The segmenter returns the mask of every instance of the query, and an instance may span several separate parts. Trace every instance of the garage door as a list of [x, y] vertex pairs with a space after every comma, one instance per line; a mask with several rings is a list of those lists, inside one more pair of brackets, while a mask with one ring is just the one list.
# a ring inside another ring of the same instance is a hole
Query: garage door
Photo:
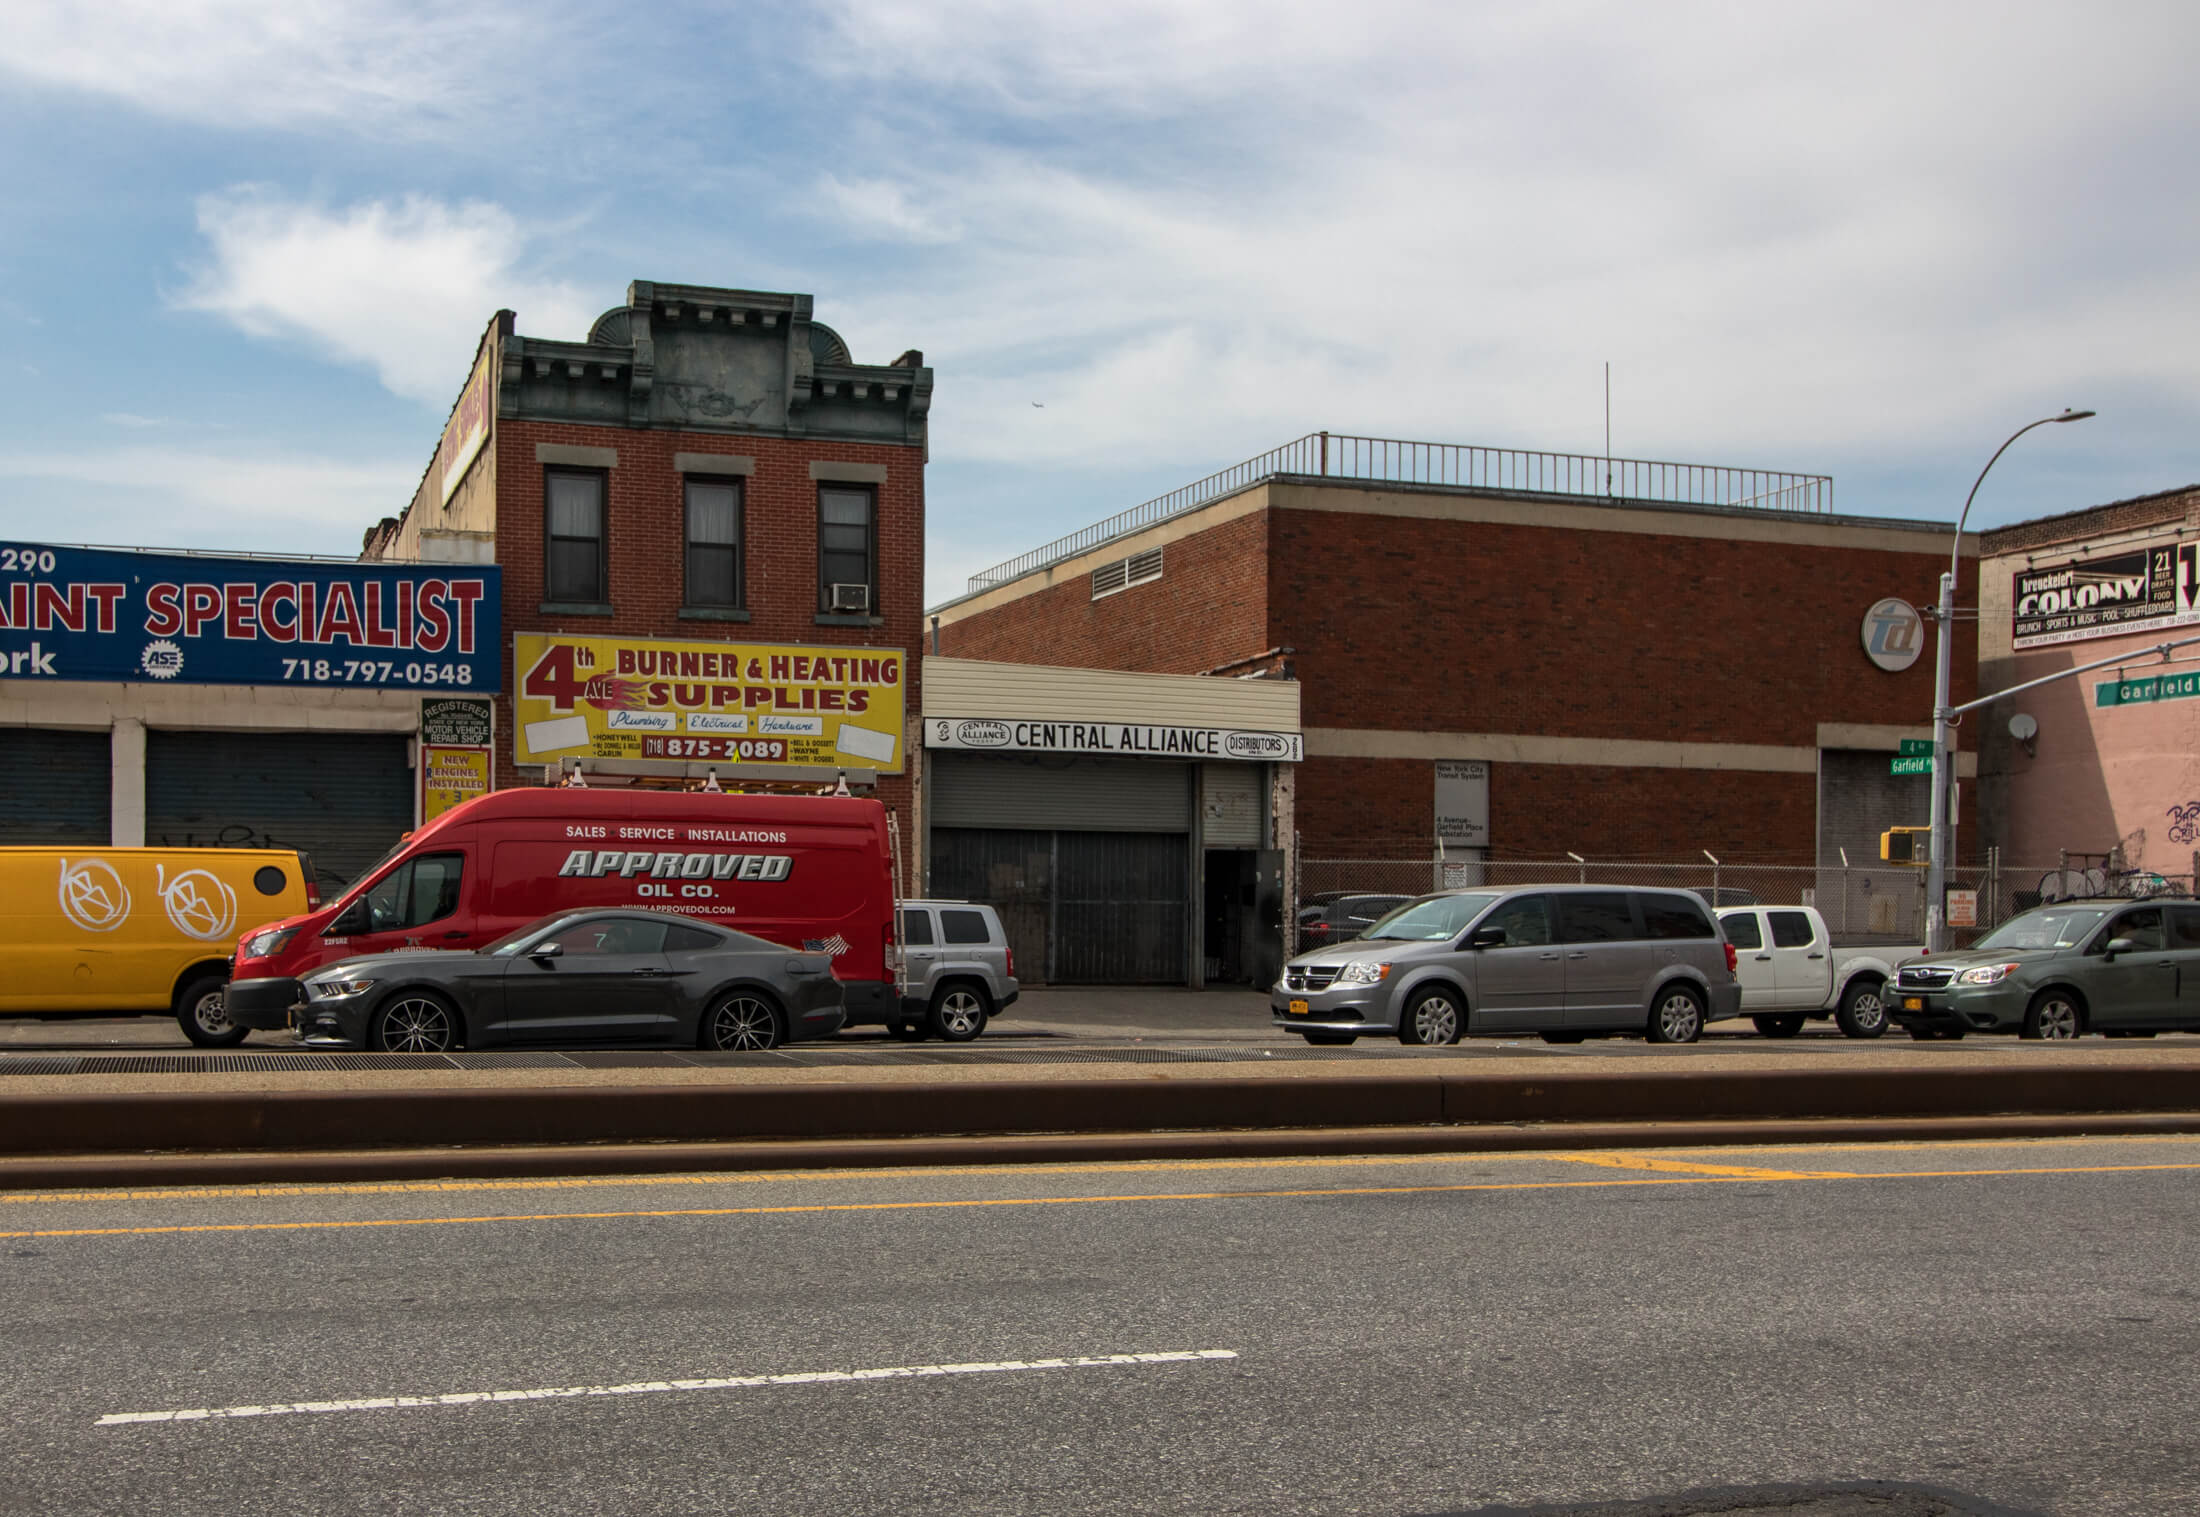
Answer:
[[413, 823], [412, 778], [404, 735], [155, 731], [147, 733], [147, 842], [154, 845], [295, 848], [308, 854], [324, 895], [357, 877], [392, 848]]
[[998, 910], [1023, 979], [1050, 984], [1183, 984], [1188, 979], [1188, 836], [1181, 834], [934, 828], [931, 890], [936, 897], [984, 902]]
[[0, 788], [0, 845], [104, 846], [110, 842], [111, 744], [110, 733], [21, 728], [0, 729], [0, 772], [7, 780]]

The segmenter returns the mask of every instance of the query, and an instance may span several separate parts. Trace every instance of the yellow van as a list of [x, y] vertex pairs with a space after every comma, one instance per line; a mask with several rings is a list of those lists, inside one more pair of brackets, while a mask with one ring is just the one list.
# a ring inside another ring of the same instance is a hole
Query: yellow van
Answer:
[[0, 1014], [57, 1016], [144, 1012], [174, 1013], [185, 1035], [202, 1047], [233, 1047], [248, 1034], [226, 1016], [224, 993], [237, 936], [252, 926], [312, 909], [306, 867], [296, 851], [204, 848], [88, 848], [0, 847]]

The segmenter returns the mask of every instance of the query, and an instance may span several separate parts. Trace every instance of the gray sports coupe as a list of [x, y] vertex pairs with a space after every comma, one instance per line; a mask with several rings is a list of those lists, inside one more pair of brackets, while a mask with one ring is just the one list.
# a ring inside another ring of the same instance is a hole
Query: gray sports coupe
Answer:
[[383, 954], [345, 960], [307, 975], [297, 1017], [303, 1043], [311, 1047], [435, 1053], [458, 1047], [654, 1044], [729, 1050], [764, 1050], [797, 1039], [831, 1035], [846, 1019], [842, 992], [825, 955], [801, 953], [741, 932], [687, 917], [629, 909], [556, 913], [520, 928], [475, 952], [436, 951]]

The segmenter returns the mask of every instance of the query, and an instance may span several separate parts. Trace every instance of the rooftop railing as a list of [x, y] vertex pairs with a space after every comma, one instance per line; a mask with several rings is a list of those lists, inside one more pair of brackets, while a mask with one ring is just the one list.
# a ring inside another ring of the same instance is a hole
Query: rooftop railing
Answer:
[[1149, 501], [969, 577], [967, 593], [975, 593], [1018, 578], [1236, 492], [1260, 480], [1281, 475], [1319, 476], [1366, 481], [1456, 487], [1579, 498], [1607, 498], [1638, 502], [1824, 513], [1832, 510], [1833, 481], [1829, 476], [1561, 453], [1371, 438], [1324, 432], [1310, 434]]

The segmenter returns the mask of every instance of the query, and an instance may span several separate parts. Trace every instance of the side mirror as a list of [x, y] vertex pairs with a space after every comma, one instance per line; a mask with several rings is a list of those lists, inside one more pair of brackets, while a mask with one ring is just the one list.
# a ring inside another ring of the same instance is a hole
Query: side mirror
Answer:
[[364, 896], [349, 905], [330, 925], [327, 936], [354, 936], [366, 933], [369, 929], [369, 921]]
[[1473, 931], [1468, 940], [1468, 948], [1479, 949], [1506, 946], [1508, 939], [1506, 931], [1503, 927], [1488, 926], [1479, 928]]
[[562, 957], [563, 953], [562, 944], [554, 940], [539, 943], [528, 951], [528, 958], [535, 960], [547, 960]]
[[2135, 951], [2138, 946], [2134, 939], [2120, 936], [2109, 940], [2104, 947], [2104, 958], [2110, 962], [2118, 955]]

